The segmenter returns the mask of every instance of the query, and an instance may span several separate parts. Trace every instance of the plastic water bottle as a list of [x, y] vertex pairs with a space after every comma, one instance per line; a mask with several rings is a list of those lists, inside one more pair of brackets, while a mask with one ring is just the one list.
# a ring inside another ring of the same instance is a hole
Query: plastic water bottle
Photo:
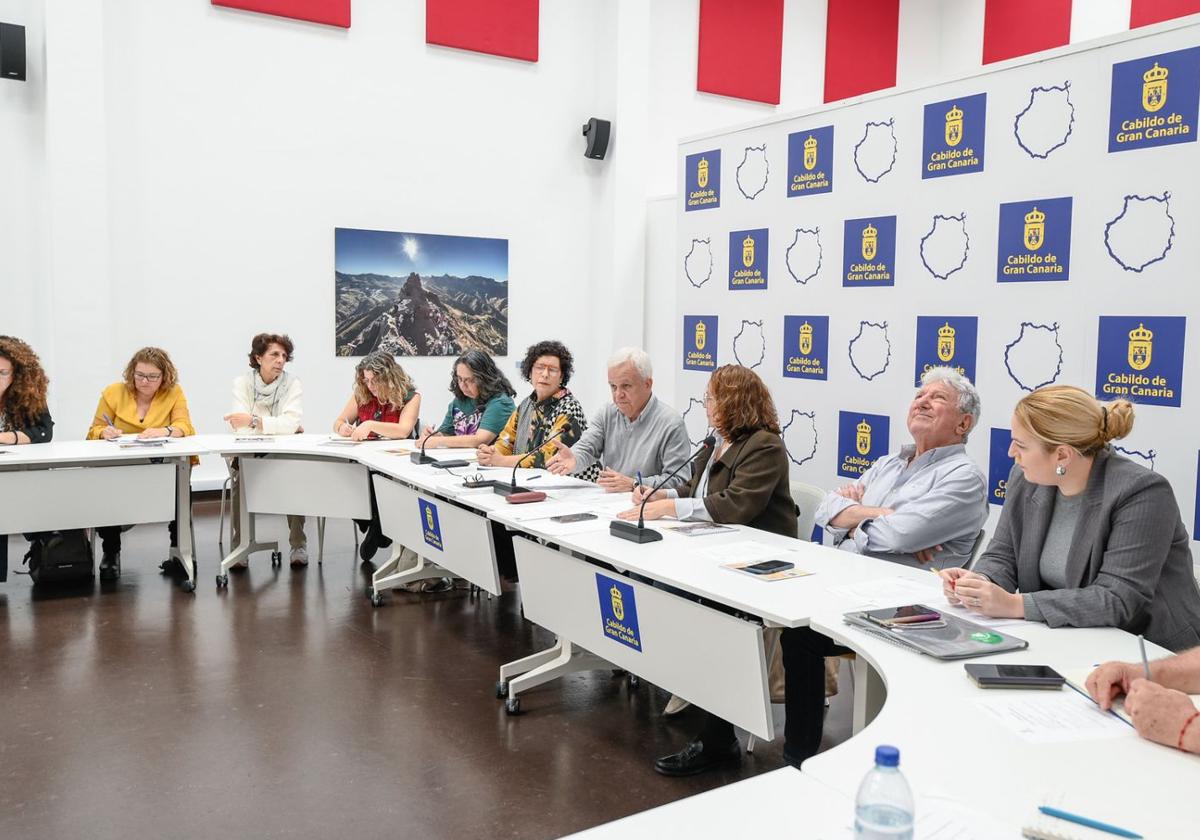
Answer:
[[914, 805], [911, 789], [899, 769], [899, 751], [895, 746], [882, 745], [877, 747], [875, 755], [875, 766], [864, 778], [858, 790], [855, 803], [855, 837], [861, 840], [909, 840], [913, 837]]

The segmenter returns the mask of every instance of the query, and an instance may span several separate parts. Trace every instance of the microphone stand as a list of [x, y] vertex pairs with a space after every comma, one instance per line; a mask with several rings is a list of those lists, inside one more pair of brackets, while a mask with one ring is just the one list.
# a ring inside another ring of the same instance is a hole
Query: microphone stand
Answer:
[[420, 453], [414, 452], [410, 454], [411, 463], [423, 465], [436, 463], [436, 459], [425, 454], [425, 450], [428, 440], [433, 435], [428, 435], [422, 442]]
[[492, 482], [493, 493], [507, 497], [516, 493], [531, 492], [527, 488], [516, 485], [516, 473], [522, 462], [537, 452], [548, 443], [561, 436], [570, 427], [568, 425], [542, 442], [539, 446], [532, 449], [520, 457], [514, 465], [509, 484], [505, 485], [501, 482]]
[[623, 520], [615, 519], [610, 522], [610, 535], [616, 537], [641, 544], [663, 540], [661, 532], [644, 526], [644, 507], [651, 497], [686, 466], [694, 461], [697, 457], [715, 446], [716, 438], [710, 435], [702, 443], [698, 451], [658, 483], [644, 499], [639, 508], [639, 518], [636, 524]]

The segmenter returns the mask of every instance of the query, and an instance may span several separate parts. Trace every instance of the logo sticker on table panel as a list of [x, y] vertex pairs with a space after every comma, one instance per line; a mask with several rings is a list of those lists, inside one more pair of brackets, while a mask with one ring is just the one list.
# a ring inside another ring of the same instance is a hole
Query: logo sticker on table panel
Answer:
[[640, 652], [642, 648], [638, 618], [635, 590], [631, 585], [596, 572], [596, 580], [602, 624], [602, 631], [605, 636]]
[[440, 551], [444, 549], [437, 508], [435, 504], [424, 499], [418, 499], [421, 519], [421, 525], [424, 541], [429, 545]]

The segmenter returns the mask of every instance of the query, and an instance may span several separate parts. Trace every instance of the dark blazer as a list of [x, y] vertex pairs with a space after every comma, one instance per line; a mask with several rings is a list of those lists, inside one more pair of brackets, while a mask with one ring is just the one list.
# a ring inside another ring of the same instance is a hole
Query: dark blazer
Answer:
[[[713, 520], [718, 523], [741, 524], [793, 538], [797, 537], [798, 509], [790, 494], [788, 456], [780, 436], [760, 429], [732, 443], [712, 468], [703, 502]], [[679, 497], [693, 496], [713, 450], [706, 450], [696, 460], [690, 481], [678, 489]]]
[[1194, 575], [1188, 535], [1167, 479], [1117, 454], [1102, 450], [1095, 458], [1068, 553], [1066, 574], [1073, 587], [1060, 590], [1045, 590], [1039, 574], [1040, 555], [1054, 510], [1057, 489], [1028, 483], [1017, 466], [1009, 475], [1005, 503], [995, 535], [974, 569], [1010, 592], [1031, 593], [1048, 626], [1111, 626], [1142, 635], [1169, 650], [1180, 651], [1200, 644], [1200, 593]]

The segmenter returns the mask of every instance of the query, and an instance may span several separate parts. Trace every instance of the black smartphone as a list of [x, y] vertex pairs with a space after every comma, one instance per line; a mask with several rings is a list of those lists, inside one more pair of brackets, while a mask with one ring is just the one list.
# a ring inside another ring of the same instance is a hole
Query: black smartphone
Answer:
[[757, 575], [767, 575], [782, 571], [789, 570], [794, 568], [794, 564], [788, 561], [776, 560], [768, 560], [744, 567], [742, 571]]
[[1025, 688], [1057, 690], [1065, 683], [1064, 678], [1051, 667], [1042, 665], [1010, 665], [967, 663], [964, 667], [969, 677], [981, 688]]
[[550, 517], [550, 520], [557, 523], [572, 523], [596, 519], [599, 517], [595, 514], [583, 512], [579, 513], [560, 515]]

